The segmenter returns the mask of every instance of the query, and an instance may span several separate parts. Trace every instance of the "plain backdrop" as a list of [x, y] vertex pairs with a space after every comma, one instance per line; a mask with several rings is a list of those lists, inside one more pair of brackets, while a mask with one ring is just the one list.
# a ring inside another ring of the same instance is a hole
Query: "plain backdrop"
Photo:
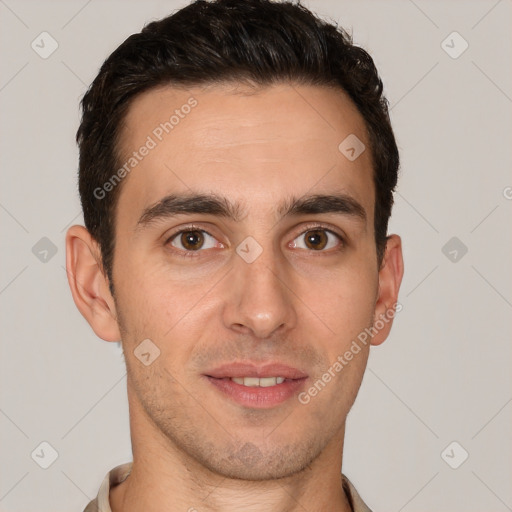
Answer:
[[[406, 269], [400, 297], [403, 306], [387, 342], [372, 350], [362, 388], [348, 419], [343, 469], [374, 512], [427, 511], [474, 512], [512, 510], [511, 359], [512, 134], [512, 2], [508, 1], [356, 1], [310, 0], [304, 3], [320, 15], [340, 23], [373, 55], [383, 79], [402, 160], [401, 174], [390, 231], [402, 235]], [[74, 306], [64, 272], [66, 228], [82, 222], [76, 183], [77, 151], [74, 139], [79, 120], [78, 102], [106, 57], [129, 35], [186, 3], [182, 1], [48, 1], [0, 0], [0, 97], [1, 233], [0, 296], [2, 338], [0, 364], [0, 511], [80, 512], [96, 494], [103, 476], [115, 465], [131, 460], [125, 370], [119, 345], [98, 339]], [[40, 56], [58, 44], [51, 56]]]

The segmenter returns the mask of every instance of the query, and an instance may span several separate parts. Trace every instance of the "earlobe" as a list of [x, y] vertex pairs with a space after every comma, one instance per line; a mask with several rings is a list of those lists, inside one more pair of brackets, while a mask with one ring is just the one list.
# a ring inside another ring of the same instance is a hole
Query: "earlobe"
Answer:
[[74, 301], [77, 307], [97, 335], [105, 341], [120, 341], [121, 337], [117, 321], [117, 315], [114, 301], [109, 289], [108, 279], [104, 274], [101, 267], [101, 255], [99, 245], [84, 226], [75, 225], [68, 229], [66, 236], [66, 270], [69, 284]]
[[375, 308], [374, 323], [374, 328], [376, 333], [372, 338], [371, 345], [379, 345], [384, 342], [389, 335], [395, 314], [402, 308], [397, 306], [399, 291], [403, 275], [404, 268], [401, 239], [398, 235], [390, 235], [387, 240], [386, 249], [382, 265], [379, 271], [379, 292]]

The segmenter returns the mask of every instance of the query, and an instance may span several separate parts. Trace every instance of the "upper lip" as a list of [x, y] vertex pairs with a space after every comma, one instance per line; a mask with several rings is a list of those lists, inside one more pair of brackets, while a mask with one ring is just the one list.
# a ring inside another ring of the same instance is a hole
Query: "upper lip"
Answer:
[[231, 363], [222, 365], [204, 373], [205, 375], [216, 378], [226, 378], [255, 377], [259, 378], [272, 377], [282, 377], [288, 379], [299, 379], [306, 378], [308, 375], [297, 368], [277, 362], [263, 364], [257, 364], [250, 362], [241, 362], [237, 363]]

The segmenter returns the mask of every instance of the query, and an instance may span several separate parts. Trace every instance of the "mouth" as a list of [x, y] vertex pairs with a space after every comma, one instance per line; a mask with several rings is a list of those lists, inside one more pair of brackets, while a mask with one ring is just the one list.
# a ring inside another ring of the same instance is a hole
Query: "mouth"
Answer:
[[298, 393], [304, 386], [308, 376], [305, 372], [296, 368], [278, 363], [274, 363], [258, 366], [252, 363], [237, 363], [222, 366], [206, 372], [204, 376], [224, 398], [227, 398], [245, 407], [256, 408], [270, 408], [284, 403]]

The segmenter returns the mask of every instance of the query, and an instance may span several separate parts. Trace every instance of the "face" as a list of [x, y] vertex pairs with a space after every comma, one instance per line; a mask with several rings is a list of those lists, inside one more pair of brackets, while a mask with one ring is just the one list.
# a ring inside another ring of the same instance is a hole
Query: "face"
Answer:
[[[373, 224], [375, 195], [369, 149], [352, 162], [337, 147], [351, 133], [369, 147], [364, 121], [348, 98], [342, 92], [318, 87], [279, 85], [253, 91], [226, 86], [182, 91], [165, 87], [140, 95], [130, 107], [121, 141], [123, 164], [138, 151], [137, 162], [124, 179], [116, 213], [116, 234], [113, 273], [116, 309], [128, 371], [130, 410], [149, 438], [160, 440], [218, 475], [255, 480], [282, 477], [299, 472], [324, 453], [328, 446], [343, 439], [345, 419], [359, 388], [368, 355], [367, 345], [340, 371], [332, 371], [333, 363], [345, 354], [359, 334], [374, 323], [379, 282]], [[304, 395], [330, 367], [333, 377], [307, 401]]]

